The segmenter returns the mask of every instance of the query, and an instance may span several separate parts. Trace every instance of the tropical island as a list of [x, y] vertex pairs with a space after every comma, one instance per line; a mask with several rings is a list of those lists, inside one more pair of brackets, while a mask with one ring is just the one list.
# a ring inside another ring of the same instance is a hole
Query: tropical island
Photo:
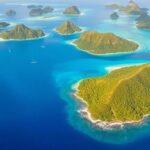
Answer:
[[63, 24], [56, 28], [56, 31], [61, 34], [66, 35], [68, 35], [78, 32], [82, 31], [81, 30], [79, 27], [72, 22], [70, 21], [65, 21]]
[[91, 121], [96, 123], [100, 123], [104, 122], [109, 124], [116, 123], [134, 123], [142, 121], [145, 116], [150, 114], [150, 82], [149, 78], [150, 70], [150, 64], [146, 64], [146, 65], [127, 67], [115, 70], [111, 72], [107, 75], [102, 77], [98, 77], [82, 80], [78, 83], [76, 94], [76, 98], [77, 96], [82, 102], [86, 104], [86, 109], [85, 109], [81, 111], [84, 116]]
[[148, 9], [146, 8], [141, 8], [135, 1], [131, 0], [130, 0], [127, 6], [123, 6], [118, 4], [112, 4], [106, 5], [106, 7], [114, 10], [119, 10], [121, 12], [125, 13], [129, 15], [140, 15], [144, 12], [148, 12]]
[[112, 4], [107, 4], [106, 7], [107, 8], [115, 10], [119, 10], [124, 8], [125, 7], [119, 4], [114, 3]]
[[7, 16], [12, 17], [16, 15], [16, 11], [11, 9], [7, 11], [6, 14]]
[[39, 7], [31, 9], [29, 13], [29, 15], [33, 17], [40, 16], [53, 12], [54, 9], [50, 6], [45, 6], [47, 7], [41, 8]]
[[28, 5], [27, 8], [32, 9], [38, 8], [42, 8], [44, 6], [40, 5]]
[[150, 29], [150, 17], [148, 13], [144, 13], [140, 15], [136, 20], [136, 27], [139, 29]]
[[115, 12], [111, 14], [110, 17], [112, 20], [116, 20], [120, 17], [119, 16], [117, 12]]
[[20, 40], [31, 39], [39, 38], [45, 36], [45, 34], [42, 30], [36, 29], [37, 30], [29, 28], [23, 24], [18, 24], [20, 25], [15, 25], [17, 26], [13, 29], [12, 30], [0, 33], [0, 38], [3, 39], [7, 40], [12, 39], [16, 39]]
[[112, 53], [127, 52], [131, 52], [136, 50], [139, 46], [137, 43], [124, 39], [112, 33], [99, 33], [95, 31], [88, 31], [81, 34], [80, 38], [75, 41], [74, 42], [75, 45], [81, 49], [87, 52], [94, 54], [103, 54]]
[[77, 6], [72, 6], [67, 8], [66, 8], [63, 13], [63, 14], [72, 15], [79, 15], [80, 13], [80, 11]]
[[0, 28], [4, 28], [9, 26], [10, 24], [6, 22], [0, 22]]

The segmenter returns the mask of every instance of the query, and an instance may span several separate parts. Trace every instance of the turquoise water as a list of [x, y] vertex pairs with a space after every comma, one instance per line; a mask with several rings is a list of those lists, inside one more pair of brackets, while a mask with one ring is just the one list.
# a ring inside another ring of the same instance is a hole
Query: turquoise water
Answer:
[[[110, 131], [106, 131], [94, 128], [91, 124], [83, 119], [77, 111], [81, 104], [72, 96], [73, 92], [72, 86], [81, 79], [98, 76], [102, 76], [108, 74], [106, 67], [141, 64], [142, 63], [150, 63], [150, 55], [149, 42], [150, 32], [148, 31], [137, 30], [135, 27], [134, 16], [129, 17], [124, 15], [117, 21], [111, 21], [109, 18], [110, 11], [105, 9], [103, 6], [81, 6], [83, 14], [79, 17], [75, 17], [63, 16], [61, 12], [66, 6], [66, 4], [53, 4], [53, 6], [57, 8], [53, 14], [50, 14], [48, 19], [39, 18], [32, 18], [28, 16], [28, 11], [25, 5], [20, 5], [10, 4], [6, 4], [0, 5], [0, 13], [2, 13], [9, 8], [17, 8], [18, 14], [15, 18], [8, 18], [2, 15], [0, 19], [12, 23], [11, 28], [18, 23], [23, 23], [31, 27], [40, 28], [44, 30], [48, 36], [42, 39], [25, 41], [0, 41], [0, 94], [1, 98], [0, 105], [0, 149], [5, 150], [9, 149], [20, 150], [44, 150], [56, 150], [63, 149], [67, 150], [74, 149], [85, 149], [89, 150], [98, 149], [112, 150], [117, 149], [131, 149], [135, 148], [138, 150], [143, 149], [143, 144], [149, 149], [150, 131], [150, 120], [146, 119], [144, 124], [137, 126], [127, 126], [123, 129], [114, 130]], [[70, 19], [87, 30], [91, 30], [93, 29], [102, 32], [113, 32], [123, 37], [136, 41], [140, 44], [140, 48], [136, 52], [132, 53], [97, 56], [91, 55], [80, 50], [68, 43], [71, 40], [78, 38], [81, 34], [76, 34], [69, 36], [61, 36], [54, 31], [55, 27], [64, 21]]]

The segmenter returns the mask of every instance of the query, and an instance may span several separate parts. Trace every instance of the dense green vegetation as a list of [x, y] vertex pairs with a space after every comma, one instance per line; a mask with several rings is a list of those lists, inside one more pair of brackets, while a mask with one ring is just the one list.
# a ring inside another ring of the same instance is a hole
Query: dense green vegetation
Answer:
[[12, 30], [1, 33], [0, 34], [0, 38], [5, 39], [29, 39], [43, 37], [45, 35], [43, 31], [41, 30], [37, 30], [29, 28], [22, 24], [18, 25], [13, 29]]
[[70, 21], [65, 21], [63, 24], [56, 28], [56, 31], [62, 34], [66, 35], [71, 34], [76, 32], [80, 32], [82, 30], [80, 28]]
[[138, 44], [137, 44], [134, 42], [127, 40], [115, 35], [116, 34], [110, 33], [99, 33], [94, 31], [90, 31], [88, 32], [84, 32], [79, 39], [74, 42], [78, 47], [91, 53], [96, 54], [116, 53], [119, 52], [128, 52], [136, 50], [138, 48]]
[[88, 104], [88, 109], [91, 114], [93, 118], [102, 120], [103, 121], [112, 122], [123, 121], [138, 121], [143, 118], [143, 116], [150, 113], [150, 64], [147, 64], [147, 65], [128, 67], [116, 70], [105, 76], [100, 78], [99, 77], [87, 79], [80, 82], [78, 89], [77, 95], [85, 100]]

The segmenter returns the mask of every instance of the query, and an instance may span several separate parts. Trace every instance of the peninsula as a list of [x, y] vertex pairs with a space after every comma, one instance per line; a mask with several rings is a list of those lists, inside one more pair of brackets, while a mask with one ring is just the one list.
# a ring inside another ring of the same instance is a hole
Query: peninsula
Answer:
[[77, 88], [76, 95], [81, 101], [87, 104], [87, 112], [90, 113], [92, 119], [98, 121], [109, 123], [121, 123], [130, 122], [132, 123], [141, 121], [146, 115], [150, 114], [150, 76], [149, 78], [150, 70], [150, 64], [146, 64], [146, 65], [127, 67], [115, 70], [111, 72], [107, 75], [103, 77], [98, 77], [87, 79], [80, 81]]
[[90, 53], [95, 54], [103, 54], [112, 53], [127, 52], [131, 52], [136, 50], [139, 46], [137, 43], [124, 39], [112, 33], [99, 33], [95, 31], [88, 31], [81, 34], [80, 38], [73, 42], [79, 47], [79, 48]]
[[13, 29], [12, 30], [0, 33], [0, 38], [3, 39], [7, 40], [12, 39], [17, 39], [21, 40], [26, 39], [30, 39], [39, 38], [45, 36], [45, 33], [41, 30], [37, 29], [37, 30], [29, 28], [23, 24], [18, 24], [20, 25], [15, 25], [17, 26]]
[[69, 15], [79, 15], [80, 13], [80, 11], [77, 6], [73, 6], [66, 8], [63, 13]]
[[75, 33], [75, 32], [79, 32], [82, 30], [72, 22], [70, 21], [65, 21], [63, 24], [56, 28], [57, 29], [55, 30], [61, 34], [65, 35], [69, 35]]

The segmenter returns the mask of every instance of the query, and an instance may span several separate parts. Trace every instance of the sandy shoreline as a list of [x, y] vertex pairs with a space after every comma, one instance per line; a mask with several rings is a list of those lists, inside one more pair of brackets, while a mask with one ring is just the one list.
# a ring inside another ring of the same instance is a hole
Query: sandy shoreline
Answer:
[[99, 54], [95, 54], [86, 50], [80, 48], [74, 43], [77, 39], [69, 41], [67, 43], [74, 46], [79, 50], [88, 54], [95, 56], [111, 56], [116, 55], [127, 54], [131, 54], [137, 52], [141, 49], [141, 47], [138, 43], [139, 46], [136, 50], [127, 52], [121, 52], [111, 53]]
[[36, 38], [22, 39], [6, 39], [0, 38], [0, 42], [4, 42], [15, 41], [29, 41], [42, 39], [46, 38], [50, 35], [49, 34], [45, 34], [45, 36], [40, 37]]
[[[137, 121], [130, 121], [120, 122], [122, 121], [114, 122], [107, 122], [99, 120], [93, 119], [90, 112], [88, 110], [88, 103], [82, 98], [77, 95], [78, 91], [78, 87], [80, 84], [80, 83], [85, 79], [81, 80], [74, 85], [73, 86], [72, 88], [74, 92], [73, 93], [74, 97], [81, 102], [82, 106], [83, 107], [81, 107], [77, 110], [79, 114], [80, 112], [81, 117], [85, 119], [91, 123], [94, 127], [106, 130], [112, 130], [118, 128], [122, 128], [128, 125], [134, 126], [135, 125], [140, 125], [144, 123], [146, 118], [150, 116], [150, 114], [148, 114], [144, 115], [142, 119]], [[108, 67], [110, 72], [114, 70], [119, 69], [124, 67], [128, 67], [126, 66], [119, 66], [121, 67], [117, 66], [119, 67]]]

